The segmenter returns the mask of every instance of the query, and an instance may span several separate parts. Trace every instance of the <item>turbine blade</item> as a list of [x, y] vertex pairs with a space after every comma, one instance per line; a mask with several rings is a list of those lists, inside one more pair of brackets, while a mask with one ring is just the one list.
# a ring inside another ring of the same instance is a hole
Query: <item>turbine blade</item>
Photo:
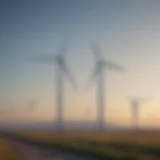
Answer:
[[103, 65], [110, 69], [122, 71], [124, 71], [124, 68], [114, 63], [107, 61], [102, 62], [105, 63]]
[[98, 75], [100, 72], [100, 67], [98, 66], [96, 66], [92, 74], [89, 79], [87, 86], [89, 86]]
[[60, 49], [56, 52], [56, 55], [59, 56], [63, 57], [64, 56], [66, 52], [68, 47], [67, 43], [64, 43]]
[[53, 55], [48, 56], [50, 55], [42, 55], [35, 57], [31, 58], [32, 61], [35, 61], [45, 63], [52, 63], [56, 61], [57, 61], [58, 58], [62, 57], [62, 59], [65, 53], [66, 53], [69, 41], [68, 42], [66, 38], [61, 48], [59, 48], [57, 52]]
[[64, 62], [60, 64], [60, 66], [63, 72], [65, 73], [69, 80], [71, 84], [75, 89], [76, 87], [76, 85], [75, 80], [73, 76], [67, 66], [65, 62], [63, 61]]
[[58, 50], [56, 55], [61, 56], [59, 57], [64, 57], [65, 54], [68, 48], [69, 42], [68, 37], [67, 39], [68, 35], [67, 37], [63, 39], [62, 45], [60, 49]]
[[56, 58], [55, 56], [49, 56], [42, 55], [35, 57], [31, 58], [32, 61], [44, 63], [50, 64], [49, 63], [53, 64], [55, 62]]
[[96, 61], [99, 60], [103, 59], [102, 58], [100, 54], [100, 49], [99, 45], [94, 42], [92, 45], [92, 49], [96, 59]]

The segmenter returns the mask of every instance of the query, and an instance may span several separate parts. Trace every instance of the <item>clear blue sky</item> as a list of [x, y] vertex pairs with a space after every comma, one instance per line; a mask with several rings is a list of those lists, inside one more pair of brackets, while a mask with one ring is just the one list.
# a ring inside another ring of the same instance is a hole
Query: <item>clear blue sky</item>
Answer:
[[[106, 75], [107, 103], [106, 118], [110, 121], [116, 123], [130, 123], [130, 110], [127, 97], [131, 95], [135, 96], [150, 97], [151, 101], [143, 105], [140, 116], [142, 125], [150, 124], [155, 125], [160, 122], [160, 93], [160, 64], [160, 44], [160, 1], [138, 0], [53, 0], [29, 0], [25, 1], [19, 0], [4, 0], [0, 2], [0, 18], [1, 22], [0, 29], [0, 84], [1, 88], [0, 92], [1, 104], [2, 107], [8, 107], [7, 114], [10, 120], [6, 116], [6, 121], [26, 121], [31, 120], [31, 116], [36, 121], [52, 120], [54, 117], [54, 100], [55, 96], [54, 87], [54, 65], [46, 65], [29, 62], [27, 59], [32, 56], [45, 55], [54, 55], [61, 45], [64, 38], [69, 37], [70, 44], [67, 55], [67, 61], [70, 68], [74, 73], [79, 85], [79, 89], [75, 92], [70, 86], [66, 80], [67, 89], [65, 112], [66, 119], [88, 119], [86, 112], [86, 107], [90, 107], [92, 111], [90, 119], [95, 118], [95, 109], [94, 86], [87, 92], [83, 90], [88, 77], [94, 66], [94, 58], [92, 54], [91, 45], [92, 41], [96, 40], [101, 47], [104, 58], [118, 63], [124, 66], [127, 70], [126, 74], [118, 74], [114, 72], [109, 72]], [[34, 98], [37, 102], [37, 108], [33, 115], [26, 111], [27, 103]]]

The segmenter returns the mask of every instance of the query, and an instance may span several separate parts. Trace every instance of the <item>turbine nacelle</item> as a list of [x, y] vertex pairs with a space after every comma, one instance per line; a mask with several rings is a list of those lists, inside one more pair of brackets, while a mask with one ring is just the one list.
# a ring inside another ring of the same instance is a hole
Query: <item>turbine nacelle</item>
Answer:
[[105, 70], [115, 70], [119, 71], [124, 72], [124, 68], [120, 66], [115, 63], [108, 61], [104, 60], [101, 55], [100, 52], [100, 47], [96, 44], [95, 43], [92, 47], [94, 55], [95, 55], [96, 65], [95, 63], [95, 68], [92, 75], [91, 76], [89, 83], [95, 78], [101, 75], [101, 73]]
[[64, 48], [60, 49], [59, 51], [57, 51], [56, 55], [40, 55], [31, 59], [34, 61], [35, 61], [47, 64], [51, 64], [55, 63], [60, 64], [64, 63], [65, 59], [65, 57], [66, 49], [65, 51]]
[[132, 103], [130, 104], [134, 107], [135, 105], [136, 107], [145, 102], [149, 100], [146, 98], [132, 98], [130, 102]]
[[32, 58], [32, 60], [43, 63], [48, 64], [53, 64], [57, 65], [57, 68], [58, 66], [60, 72], [61, 72], [67, 76], [70, 82], [73, 87], [76, 87], [75, 81], [73, 77], [73, 76], [69, 70], [67, 64], [66, 65], [65, 54], [67, 49], [67, 45], [65, 45], [67, 44], [63, 45], [63, 47], [58, 50], [55, 56], [51, 55], [50, 56], [48, 55], [43, 55], [36, 57]]
[[99, 45], [95, 43], [93, 43], [92, 46], [93, 52], [95, 56], [96, 65], [102, 67], [100, 68], [105, 68], [119, 70], [124, 71], [124, 68], [120, 66], [115, 63], [108, 61], [104, 60], [101, 54], [100, 55], [101, 51]]
[[65, 58], [60, 55], [58, 55], [54, 57], [54, 62], [55, 62], [59, 64], [63, 64], [65, 60], [63, 59]]

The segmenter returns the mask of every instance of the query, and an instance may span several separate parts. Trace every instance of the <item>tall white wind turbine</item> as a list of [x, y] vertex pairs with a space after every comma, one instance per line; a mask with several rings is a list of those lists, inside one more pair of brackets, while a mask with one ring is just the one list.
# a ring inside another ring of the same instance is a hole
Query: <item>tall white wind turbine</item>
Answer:
[[57, 96], [56, 100], [57, 116], [57, 124], [58, 130], [62, 130], [63, 126], [63, 116], [64, 98], [64, 79], [66, 75], [72, 86], [75, 87], [75, 82], [73, 77], [69, 69], [68, 68], [67, 63], [66, 65], [65, 54], [67, 49], [67, 45], [65, 44], [58, 52], [57, 50], [56, 56], [40, 56], [36, 58], [33, 59], [40, 62], [43, 62], [49, 64], [55, 64], [56, 66], [56, 92]]
[[106, 96], [105, 91], [105, 87], [104, 74], [106, 70], [111, 70], [124, 71], [124, 69], [120, 66], [114, 63], [107, 61], [103, 59], [100, 53], [100, 49], [98, 45], [94, 43], [92, 47], [96, 62], [95, 63], [95, 68], [93, 74], [92, 74], [90, 79], [89, 82], [90, 84], [96, 77], [97, 81], [97, 111], [98, 117], [97, 115], [98, 126], [99, 130], [104, 130], [105, 118], [105, 106], [106, 108], [105, 102]]

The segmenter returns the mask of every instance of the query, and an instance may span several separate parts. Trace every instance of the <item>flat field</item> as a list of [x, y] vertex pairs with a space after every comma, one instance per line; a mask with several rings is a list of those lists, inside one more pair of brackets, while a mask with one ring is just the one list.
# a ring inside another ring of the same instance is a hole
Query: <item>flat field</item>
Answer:
[[77, 153], [82, 153], [93, 156], [99, 159], [114, 160], [160, 160], [160, 132], [158, 131], [147, 131], [135, 132], [131, 131], [133, 132], [111, 132], [105, 133], [81, 132], [76, 132], [54, 133], [38, 132], [18, 133], [17, 135], [24, 138], [25, 139], [30, 140], [34, 142], [39, 142], [45, 144], [49, 144], [59, 148], [65, 150]]

